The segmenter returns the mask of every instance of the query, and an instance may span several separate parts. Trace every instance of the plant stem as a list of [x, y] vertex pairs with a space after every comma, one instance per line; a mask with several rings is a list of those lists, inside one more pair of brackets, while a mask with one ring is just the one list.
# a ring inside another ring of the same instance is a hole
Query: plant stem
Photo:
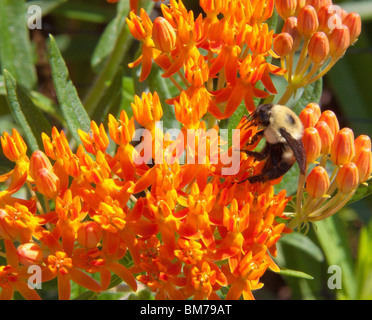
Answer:
[[114, 77], [119, 66], [122, 61], [126, 51], [131, 43], [129, 40], [130, 33], [125, 22], [121, 29], [114, 48], [111, 54], [106, 62], [104, 67], [100, 73], [95, 80], [84, 100], [84, 105], [88, 113], [92, 113], [95, 108], [98, 104], [100, 100], [110, 85], [112, 80]]

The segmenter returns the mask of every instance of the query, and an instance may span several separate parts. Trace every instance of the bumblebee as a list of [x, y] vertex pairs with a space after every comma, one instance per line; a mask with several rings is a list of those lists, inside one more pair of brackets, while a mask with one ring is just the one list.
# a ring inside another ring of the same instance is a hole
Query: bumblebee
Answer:
[[238, 183], [241, 183], [247, 180], [251, 183], [262, 182], [279, 178], [287, 172], [297, 160], [301, 174], [305, 174], [306, 166], [306, 155], [302, 139], [304, 129], [300, 119], [292, 110], [285, 106], [276, 104], [265, 104], [257, 107], [250, 117], [246, 117], [248, 127], [253, 126], [258, 126], [259, 130], [251, 139], [249, 145], [254, 144], [257, 140], [263, 136], [267, 142], [261, 152], [246, 150], [239, 150], [253, 157], [258, 161], [266, 160], [265, 164], [261, 173], [250, 177]]

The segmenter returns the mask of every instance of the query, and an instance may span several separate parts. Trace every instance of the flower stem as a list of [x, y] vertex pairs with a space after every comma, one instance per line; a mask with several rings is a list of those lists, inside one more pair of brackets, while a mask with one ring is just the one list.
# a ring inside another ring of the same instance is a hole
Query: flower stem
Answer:
[[111, 54], [105, 64], [102, 70], [95, 80], [84, 100], [84, 105], [88, 113], [92, 112], [98, 104], [100, 100], [110, 85], [118, 69], [118, 67], [122, 61], [126, 51], [131, 43], [130, 38], [130, 33], [127, 27], [126, 23], [124, 23], [121, 29], [114, 48]]

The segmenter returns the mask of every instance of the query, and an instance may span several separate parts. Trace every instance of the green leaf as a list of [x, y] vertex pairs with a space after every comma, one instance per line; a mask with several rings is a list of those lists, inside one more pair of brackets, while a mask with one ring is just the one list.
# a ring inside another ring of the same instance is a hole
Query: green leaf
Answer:
[[368, 185], [360, 185], [355, 193], [352, 197], [347, 204], [347, 205], [351, 205], [350, 204], [358, 201], [371, 195], [372, 193], [372, 183], [368, 183]]
[[340, 267], [342, 271], [342, 288], [341, 293], [349, 299], [355, 299], [357, 290], [356, 281], [353, 266], [353, 260], [349, 246], [348, 240], [345, 228], [338, 216], [334, 215], [324, 220], [315, 223], [317, 228], [315, 233], [318, 239], [324, 253], [329, 266], [336, 265]]
[[285, 276], [287, 276], [299, 278], [310, 280], [314, 279], [313, 276], [310, 275], [301, 271], [294, 270], [283, 268], [282, 267], [278, 273], [279, 274]]
[[65, 2], [67, 2], [67, 0], [36, 0], [32, 1], [28, 1], [24, 4], [26, 8], [26, 11], [28, 11], [29, 7], [33, 5], [39, 6], [41, 9], [42, 16], [45, 16], [51, 12], [55, 9], [60, 5]]
[[[99, 67], [100, 72], [97, 76], [93, 84], [84, 99], [84, 103], [88, 112], [92, 114], [95, 109], [99, 107], [99, 101], [108, 89], [115, 76], [117, 69], [122, 62], [133, 40], [127, 24], [120, 20], [119, 24], [120, 28], [117, 34], [114, 47], [113, 48], [109, 48], [110, 54], [105, 60], [104, 65]], [[126, 9], [125, 3], [123, 4], [124, 0], [121, 0], [118, 7], [119, 14], [123, 14]], [[95, 57], [96, 61], [102, 60]], [[119, 19], [124, 19], [121, 15]], [[121, 9], [123, 12], [120, 13]]]
[[118, 285], [124, 281], [121, 278], [115, 274], [113, 274], [111, 278], [111, 281], [109, 285], [108, 289], [110, 289], [117, 286]]
[[287, 244], [296, 248], [306, 253], [316, 260], [316, 261], [321, 262], [325, 259], [321, 250], [309, 237], [297, 232], [294, 232], [286, 235], [280, 239], [281, 242]]
[[319, 103], [321, 97], [323, 85], [322, 87], [323, 82], [321, 77], [320, 79], [306, 86], [301, 97], [294, 106], [293, 108], [294, 112], [298, 114], [305, 108], [307, 104], [312, 102], [317, 103]]
[[125, 18], [128, 14], [129, 10], [129, 3], [126, 1], [124, 6], [122, 1], [119, 3], [118, 10], [116, 17], [107, 25], [93, 53], [91, 60], [91, 64], [93, 69], [98, 73], [115, 47], [116, 42], [122, 28], [125, 23]]
[[113, 15], [112, 13], [111, 6], [107, 7], [102, 5], [96, 4], [92, 1], [84, 3], [85, 2], [72, 1], [68, 1], [59, 7], [59, 9], [54, 12], [54, 14], [63, 16], [65, 18], [73, 19], [95, 23], [106, 23], [111, 20]]
[[24, 0], [0, 0], [0, 51], [1, 65], [2, 69], [7, 69], [15, 78], [18, 82], [28, 89], [32, 88], [36, 83], [36, 71], [33, 62], [33, 56], [27, 24], [25, 11]]
[[22, 128], [25, 134], [25, 137], [28, 143], [28, 147], [33, 151], [39, 150], [43, 150], [43, 143], [41, 137], [41, 133], [45, 131], [46, 135], [51, 133], [51, 126], [40, 110], [36, 107], [27, 91], [17, 83], [15, 79], [8, 71], [4, 70], [4, 75], [8, 102], [10, 109], [14, 117]]
[[97, 293], [92, 291], [86, 291], [84, 292], [78, 296], [73, 299], [75, 300], [96, 300], [97, 298]]
[[92, 115], [92, 119], [98, 123], [102, 123], [107, 121], [107, 115], [110, 113], [116, 116], [120, 107], [123, 91], [122, 87], [124, 71], [120, 66], [110, 86], [98, 104], [101, 107], [95, 109]]
[[78, 95], [77, 91], [70, 78], [68, 70], [62, 56], [52, 35], [50, 35], [50, 46], [49, 50], [53, 81], [60, 106], [63, 116], [70, 131], [76, 142], [80, 141], [78, 133], [78, 129], [88, 132], [90, 129], [90, 119]]
[[356, 275], [358, 287], [358, 291], [357, 300], [372, 300], [372, 255], [370, 254], [372, 246], [372, 219], [368, 225], [363, 227], [360, 233], [359, 243], [358, 248], [358, 252], [356, 264]]

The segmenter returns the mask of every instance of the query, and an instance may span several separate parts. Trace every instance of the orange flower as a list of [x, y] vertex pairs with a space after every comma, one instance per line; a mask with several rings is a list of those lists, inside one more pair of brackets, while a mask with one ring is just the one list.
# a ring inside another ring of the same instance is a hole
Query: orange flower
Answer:
[[[199, 266], [193, 266], [190, 270], [188, 276], [188, 285], [192, 287], [193, 297], [194, 300], [214, 299], [213, 300], [219, 299], [218, 295], [215, 292], [222, 286], [227, 285], [227, 280], [225, 276], [218, 267], [214, 264], [205, 261]], [[188, 291], [188, 287], [184, 290]]]
[[101, 288], [99, 284], [94, 280], [83, 272], [75, 267], [72, 263], [72, 259], [68, 257], [66, 253], [61, 251], [56, 251], [55, 253], [48, 256], [46, 262], [47, 266], [49, 270], [54, 276], [58, 278], [58, 292], [60, 300], [68, 300], [70, 297], [71, 287], [70, 280], [72, 280], [76, 283], [92, 291], [96, 292], [100, 292]]
[[25, 266], [19, 266], [19, 261], [16, 249], [13, 244], [10, 240], [4, 239], [5, 251], [6, 251], [7, 265], [0, 266], [0, 285], [1, 291], [0, 296], [0, 300], [11, 300], [15, 291], [18, 291], [25, 299], [30, 300], [41, 300], [38, 294], [34, 289], [30, 289], [27, 282], [30, 276], [27, 271], [28, 268]]

